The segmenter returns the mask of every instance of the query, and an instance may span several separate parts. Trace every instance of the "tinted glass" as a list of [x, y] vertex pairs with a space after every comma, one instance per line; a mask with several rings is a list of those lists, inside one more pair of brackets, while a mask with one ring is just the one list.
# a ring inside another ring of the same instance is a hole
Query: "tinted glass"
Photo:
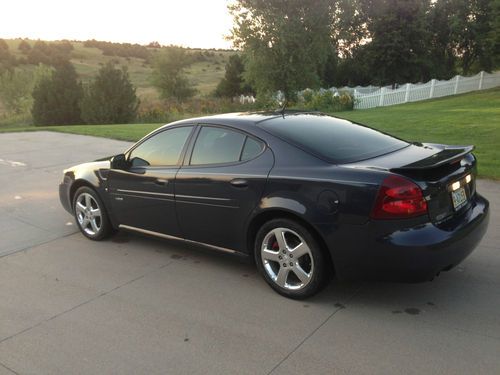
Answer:
[[241, 160], [248, 160], [253, 158], [259, 154], [262, 151], [263, 147], [262, 143], [252, 138], [248, 137], [247, 138], [244, 145], [244, 146], [241, 157]]
[[178, 162], [185, 143], [193, 127], [191, 126], [166, 130], [153, 136], [145, 141], [132, 151], [130, 155], [130, 160], [133, 166], [157, 166], [176, 165]]
[[203, 127], [198, 136], [193, 151], [190, 164], [194, 165], [227, 163], [239, 161], [241, 152], [246, 136], [238, 132], [232, 131], [227, 129], [211, 127]]
[[335, 118], [324, 115], [312, 115], [303, 114], [299, 115], [288, 115], [261, 122], [259, 125], [272, 133], [317, 155], [325, 158], [335, 163], [348, 163], [374, 157], [406, 147], [408, 143], [364, 126], [354, 124], [349, 121]]

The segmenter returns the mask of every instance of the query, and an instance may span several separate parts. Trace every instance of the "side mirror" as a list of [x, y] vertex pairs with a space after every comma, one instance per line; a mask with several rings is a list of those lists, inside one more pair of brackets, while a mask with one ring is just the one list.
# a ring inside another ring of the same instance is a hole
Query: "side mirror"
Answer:
[[112, 158], [110, 163], [111, 169], [115, 169], [124, 170], [128, 169], [129, 165], [129, 163], [126, 158], [127, 157], [123, 154], [118, 154]]

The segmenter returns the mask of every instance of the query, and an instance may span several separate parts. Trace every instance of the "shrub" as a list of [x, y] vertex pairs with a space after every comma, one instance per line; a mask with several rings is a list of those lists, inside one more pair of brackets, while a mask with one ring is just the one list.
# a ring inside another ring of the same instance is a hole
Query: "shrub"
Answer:
[[22, 40], [19, 45], [18, 48], [22, 53], [26, 54], [30, 49], [31, 51], [31, 46], [26, 40]]
[[109, 62], [100, 69], [96, 78], [86, 88], [81, 106], [82, 112], [82, 118], [86, 123], [93, 124], [101, 124], [128, 123], [135, 119], [139, 102], [136, 94], [136, 90], [131, 83], [126, 68], [117, 69], [113, 63]]
[[300, 98], [299, 105], [302, 105], [305, 109], [326, 112], [336, 112], [350, 110], [354, 109], [354, 98], [348, 93], [342, 93], [338, 94], [328, 90], [315, 92], [311, 90], [305, 90]]
[[35, 125], [67, 125], [81, 123], [81, 119], [80, 102], [83, 94], [81, 85], [77, 80], [77, 74], [72, 64], [67, 62], [57, 66], [54, 72], [48, 76], [42, 78], [35, 87], [32, 94], [34, 100], [32, 110], [32, 114]]

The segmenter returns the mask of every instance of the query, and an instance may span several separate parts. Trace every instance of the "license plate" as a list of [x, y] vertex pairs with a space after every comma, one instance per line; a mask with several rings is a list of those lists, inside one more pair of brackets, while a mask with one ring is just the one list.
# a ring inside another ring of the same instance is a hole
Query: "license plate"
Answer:
[[454, 208], [456, 211], [463, 207], [467, 202], [467, 198], [465, 190], [462, 186], [461, 188], [451, 192], [453, 204]]

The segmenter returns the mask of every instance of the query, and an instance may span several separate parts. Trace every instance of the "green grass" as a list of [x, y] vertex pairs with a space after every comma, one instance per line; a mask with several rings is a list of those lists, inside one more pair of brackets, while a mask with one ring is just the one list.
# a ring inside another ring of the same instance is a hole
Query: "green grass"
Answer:
[[475, 154], [479, 161], [479, 176], [500, 180], [500, 86], [494, 89], [438, 99], [393, 106], [339, 113], [340, 117], [366, 124], [409, 141], [430, 142], [463, 145], [471, 144], [476, 146]]
[[[410, 141], [431, 142], [451, 144], [473, 144], [477, 147], [475, 153], [479, 160], [479, 173], [481, 177], [490, 178], [500, 180], [500, 88], [433, 100], [394, 106], [338, 113], [334, 115], [369, 125], [373, 127]], [[43, 127], [0, 127], [0, 131], [23, 131], [46, 130], [89, 135], [131, 141], [135, 141], [156, 128], [161, 124], [127, 124], [125, 125], [90, 125]], [[187, 114], [182, 117], [192, 117]]]
[[115, 125], [82, 125], [60, 126], [43, 126], [39, 127], [31, 126], [16, 126], [0, 127], [0, 133], [5, 132], [22, 132], [45, 131], [51, 131], [74, 134], [85, 135], [128, 141], [137, 141], [145, 135], [164, 124], [117, 124]]

